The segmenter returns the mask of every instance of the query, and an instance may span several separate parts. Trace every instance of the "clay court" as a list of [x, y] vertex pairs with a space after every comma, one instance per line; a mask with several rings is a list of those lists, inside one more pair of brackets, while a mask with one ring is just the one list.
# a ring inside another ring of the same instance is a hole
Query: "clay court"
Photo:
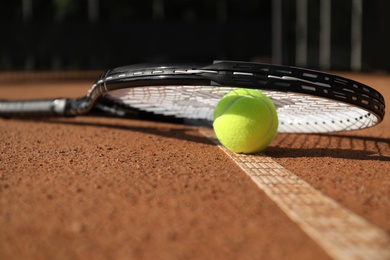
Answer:
[[[298, 101], [308, 120], [301, 124], [300, 113], [290, 113], [286, 120], [297, 122], [295, 126], [314, 129], [361, 125], [384, 112], [380, 95], [358, 83], [316, 72], [287, 68], [271, 69], [279, 64], [331, 73], [360, 82], [380, 92], [386, 101], [386, 115], [379, 125], [359, 130], [310, 134], [279, 133], [265, 151], [252, 155], [235, 154], [220, 145], [211, 126], [197, 121], [163, 120], [134, 116], [127, 118], [103, 116], [91, 113], [75, 117], [39, 118], [0, 118], [0, 260], [41, 259], [275, 259], [369, 259], [390, 260], [390, 69], [389, 2], [354, 0], [347, 1], [267, 0], [166, 1], [50, 0], [3, 1], [0, 11], [0, 27], [4, 40], [0, 42], [0, 114], [7, 103], [2, 100], [18, 100], [84, 97], [91, 88], [93, 93], [111, 91], [107, 86], [125, 80], [147, 85], [152, 81], [162, 85], [172, 79], [186, 82], [175, 85], [267, 88], [281, 95], [299, 94], [326, 99], [308, 108], [307, 98]], [[133, 64], [213, 60], [214, 67], [175, 67], [167, 73], [164, 67], [122, 73], [111, 69], [93, 85], [98, 76], [106, 69]], [[221, 59], [271, 64], [271, 68], [253, 69], [249, 66], [219, 67]], [[334, 101], [343, 107], [356, 106], [345, 113], [329, 103]], [[210, 101], [209, 92], [194, 92], [203, 100]], [[53, 102], [46, 102], [54, 112], [59, 111]], [[331, 116], [319, 121], [318, 114]], [[290, 107], [298, 106], [296, 102], [285, 103]], [[350, 117], [357, 110], [364, 113]], [[181, 102], [184, 111], [189, 103]], [[76, 106], [77, 112], [86, 107]], [[218, 82], [228, 79], [234, 83]]]
[[[390, 178], [390, 120], [387, 116], [382, 123], [369, 129], [325, 134], [278, 134], [275, 140], [261, 155], [238, 155], [228, 152], [213, 141], [212, 129], [198, 126], [156, 121], [86, 116], [73, 118], [37, 120], [0, 119], [0, 259], [315, 259], [390, 259]], [[91, 80], [37, 79], [29, 83], [3, 74], [0, 95], [4, 99], [21, 99], [83, 96], [90, 87]], [[390, 76], [380, 74], [355, 74], [335, 73], [371, 86], [382, 93], [388, 102], [390, 98]]]

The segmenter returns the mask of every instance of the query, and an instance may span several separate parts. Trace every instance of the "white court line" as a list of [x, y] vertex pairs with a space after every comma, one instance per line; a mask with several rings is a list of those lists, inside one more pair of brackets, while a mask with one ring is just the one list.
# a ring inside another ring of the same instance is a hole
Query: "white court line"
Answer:
[[269, 157], [261, 155], [245, 155], [233, 153], [219, 144], [212, 129], [206, 128], [201, 128], [200, 132], [213, 141], [249, 176], [278, 206], [334, 259], [340, 259], [344, 260], [349, 259], [390, 259], [390, 237], [382, 230], [339, 204], [319, 191], [303, 180], [289, 171]]

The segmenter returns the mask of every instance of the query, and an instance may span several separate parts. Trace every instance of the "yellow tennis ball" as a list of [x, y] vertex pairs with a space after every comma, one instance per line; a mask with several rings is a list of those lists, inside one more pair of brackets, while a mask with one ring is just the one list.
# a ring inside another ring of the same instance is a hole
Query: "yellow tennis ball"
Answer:
[[215, 108], [213, 128], [217, 137], [222, 144], [233, 152], [246, 154], [259, 152], [265, 149], [272, 141], [276, 135], [278, 127], [278, 118], [275, 106], [269, 98], [259, 90], [245, 89], [237, 89], [230, 92], [223, 97]]

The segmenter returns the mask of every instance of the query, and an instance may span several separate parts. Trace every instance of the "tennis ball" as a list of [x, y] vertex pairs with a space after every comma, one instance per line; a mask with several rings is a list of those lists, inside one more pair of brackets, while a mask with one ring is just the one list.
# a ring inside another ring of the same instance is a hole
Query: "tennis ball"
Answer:
[[214, 114], [214, 121], [213, 126], [216, 136], [222, 144], [233, 152], [246, 154], [259, 152], [265, 149], [272, 141], [276, 135], [278, 127], [278, 118], [275, 106], [269, 98], [259, 90], [245, 89], [237, 89], [228, 93], [220, 100], [215, 109]]

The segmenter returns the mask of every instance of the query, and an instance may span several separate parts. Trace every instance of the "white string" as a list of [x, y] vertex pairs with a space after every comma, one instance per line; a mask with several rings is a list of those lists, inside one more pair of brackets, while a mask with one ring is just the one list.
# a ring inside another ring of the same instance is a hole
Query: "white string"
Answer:
[[[272, 91], [263, 91], [274, 103], [277, 109], [279, 120], [279, 125], [278, 132], [299, 133], [314, 133], [355, 130], [370, 127], [378, 123], [377, 117], [363, 109], [340, 102], [312, 96], [301, 94]], [[142, 87], [114, 90], [106, 94], [107, 97], [121, 103], [138, 109], [163, 115], [175, 116], [179, 118], [192, 119], [196, 119], [212, 121], [215, 107], [223, 96], [235, 88], [226, 87], [196, 86], [158, 86], [154, 87]]]

